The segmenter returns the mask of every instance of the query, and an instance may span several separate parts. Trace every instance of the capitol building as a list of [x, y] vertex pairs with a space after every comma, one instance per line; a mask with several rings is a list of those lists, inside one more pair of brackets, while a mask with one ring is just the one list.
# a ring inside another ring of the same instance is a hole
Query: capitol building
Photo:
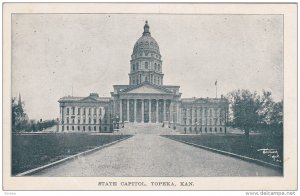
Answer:
[[228, 116], [228, 101], [222, 96], [219, 98], [181, 98], [180, 86], [174, 85], [164, 85], [164, 78], [162, 58], [158, 44], [151, 35], [148, 22], [146, 21], [142, 35], [134, 45], [130, 61], [129, 84], [121, 85], [113, 85], [113, 90], [110, 97], [99, 97], [97, 93], [92, 93], [86, 97], [79, 97], [67, 96], [59, 99], [60, 114], [58, 132], [93, 132], [105, 132], [122, 131], [122, 126], [130, 126], [131, 123], [150, 123], [171, 128], [179, 132], [196, 134], [205, 133], [222, 133], [226, 132], [226, 128]]

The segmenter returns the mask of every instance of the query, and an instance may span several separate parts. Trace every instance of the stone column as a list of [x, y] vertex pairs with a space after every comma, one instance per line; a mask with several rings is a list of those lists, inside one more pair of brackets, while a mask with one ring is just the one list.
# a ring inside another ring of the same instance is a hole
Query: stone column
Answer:
[[156, 103], [156, 123], [160, 122], [159, 121], [159, 118], [158, 120], [159, 116], [158, 107], [158, 102], [159, 100], [157, 98]]
[[144, 99], [140, 100], [142, 101], [141, 104], [142, 102], [141, 106], [142, 108], [141, 109], [142, 119], [142, 123], [144, 123]]
[[163, 121], [166, 121], [166, 101], [164, 98], [163, 103], [163, 108], [164, 106], [163, 111]]
[[148, 103], [149, 107], [149, 123], [151, 123], [151, 99], [149, 99], [149, 105]]
[[177, 101], [176, 105], [176, 109], [177, 115], [176, 123], [179, 123], [180, 116], [179, 115], [179, 103]]
[[129, 123], [129, 99], [127, 99], [127, 120]]
[[173, 122], [173, 101], [171, 100], [169, 111], [169, 120], [172, 124]]
[[121, 123], [122, 121], [122, 99], [120, 99], [120, 115], [119, 113], [120, 117], [119, 118], [121, 119], [119, 119]]
[[136, 120], [136, 112], [137, 106], [136, 103], [137, 105], [137, 100], [135, 98], [134, 100], [134, 122], [138, 122]]

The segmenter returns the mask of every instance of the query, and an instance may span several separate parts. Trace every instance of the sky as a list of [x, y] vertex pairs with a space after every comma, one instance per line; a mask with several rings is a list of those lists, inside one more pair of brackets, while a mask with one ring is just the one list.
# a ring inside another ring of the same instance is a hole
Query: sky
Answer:
[[158, 42], [162, 58], [162, 70], [164, 74], [164, 85], [181, 85], [180, 89], [183, 98], [194, 97], [216, 97], [215, 81], [218, 80], [218, 96], [225, 94], [237, 89], [247, 89], [260, 92], [264, 89], [272, 92], [275, 101], [283, 100], [283, 17], [279, 15], [176, 15], [154, 14], [13, 14], [12, 19], [12, 96], [17, 97], [20, 93], [25, 105], [25, 110], [30, 119], [51, 119], [59, 117], [59, 98], [72, 94], [73, 85], [73, 96], [84, 97], [95, 91], [100, 96], [109, 96], [113, 89], [112, 85], [129, 83], [128, 74], [130, 70], [130, 59], [134, 44], [142, 34], [145, 20], [148, 20], [152, 37]]

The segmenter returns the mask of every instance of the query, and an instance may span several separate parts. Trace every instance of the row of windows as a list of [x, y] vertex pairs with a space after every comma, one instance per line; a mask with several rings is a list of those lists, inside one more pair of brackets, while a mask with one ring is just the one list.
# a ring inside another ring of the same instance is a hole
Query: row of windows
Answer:
[[[88, 124], [94, 123], [92, 124], [97, 124], [97, 119], [93, 119], [93, 122], [91, 118], [88, 118]], [[70, 124], [70, 121], [68, 116], [66, 119], [66, 124]], [[77, 124], [81, 124], [81, 118], [78, 118], [77, 120]], [[73, 117], [71, 120], [72, 125], [73, 124], [75, 124], [75, 120]], [[84, 117], [82, 123], [85, 124], [87, 123], [85, 118]], [[99, 119], [98, 123], [99, 122], [100, 125], [102, 123], [102, 119]], [[108, 123], [107, 122], [107, 119], [104, 119], [104, 124]], [[64, 124], [63, 120], [62, 123], [63, 124]]]
[[[161, 85], [162, 83], [162, 79], [160, 77], [156, 76], [150, 75], [150, 81], [148, 77], [145, 77], [144, 80], [157, 85]], [[142, 75], [138, 75], [140, 76], [130, 78], [131, 82], [131, 84], [139, 84], [143, 82], [143, 80]]]
[[[99, 115], [102, 115], [102, 109], [104, 108], [98, 108], [100, 109], [96, 108], [88, 108], [88, 114], [91, 115], [92, 111], [92, 109], [93, 109], [93, 113], [96, 114], [98, 109], [99, 112]], [[75, 107], [70, 107], [72, 108], [67, 107], [66, 115], [69, 115], [70, 114], [70, 110], [71, 110], [71, 114], [74, 115], [75, 115]], [[81, 115], [81, 110], [83, 113], [83, 115], [86, 115], [87, 108], [77, 108], [77, 115]]]
[[[88, 126], [87, 129], [85, 125], [84, 127], [83, 125], [82, 130], [81, 129], [81, 127], [79, 126], [75, 127], [77, 126], [66, 126], [66, 130], [69, 131], [69, 130], [74, 131], [75, 131], [76, 128], [76, 131], [92, 131], [92, 128], [94, 132], [95, 131], [97, 130], [96, 126]], [[99, 127], [99, 131], [102, 131], [102, 127], [100, 125]], [[62, 127], [62, 131], [64, 131], [65, 127], [63, 125]], [[107, 131], [107, 127], [104, 127], [104, 131]]]
[[[199, 113], [202, 114], [204, 110], [204, 115], [208, 116], [207, 115], [209, 112], [209, 116], [212, 116], [213, 110], [214, 112], [214, 116], [218, 116], [218, 109], [209, 109], [203, 108], [205, 109], [199, 109]], [[196, 116], [197, 114], [196, 110], [192, 110], [190, 109], [188, 113], [187, 109], [183, 109], [183, 116], [187, 116], [189, 113], [189, 116]], [[224, 114], [225, 110], [221, 109], [220, 110], [219, 115], [221, 118], [222, 114]]]
[[[208, 132], [209, 129], [209, 132], [213, 132], [213, 130], [216, 132], [218, 132], [218, 128], [216, 126], [214, 129], [211, 127], [208, 129], [207, 127], [201, 128], [203, 127], [194, 127], [194, 129], [191, 127], [184, 127], [184, 131], [187, 132], [187, 131], [192, 132], [192, 131], [199, 132], [197, 131], [202, 132], [202, 131], [204, 132]], [[220, 133], [221, 131], [222, 133], [223, 129], [221, 126], [219, 129]], [[226, 128], [225, 126], [225, 130], [226, 132]]]
[[[219, 121], [220, 124], [224, 124], [224, 121], [221, 119], [215, 118], [213, 119], [206, 119], [206, 122], [204, 119], [204, 124], [207, 124], [208, 124], [209, 121], [209, 126], [210, 124], [211, 126], [213, 121], [215, 126], [216, 125], [217, 125]], [[192, 125], [192, 119], [186, 120], [188, 119], [184, 119], [184, 123], [186, 126], [189, 122], [190, 125]], [[202, 125], [203, 123], [202, 119], [199, 119], [199, 126], [200, 125]], [[198, 123], [197, 119], [194, 119], [194, 123], [195, 125], [198, 124]]]
[[[141, 67], [140, 67], [138, 62], [135, 63], [137, 64], [132, 64], [132, 69], [133, 71], [137, 71], [141, 69]], [[154, 70], [156, 71], [160, 71], [161, 69], [161, 65], [159, 64], [154, 63]], [[145, 69], [151, 69], [148, 62], [145, 62]]]
[[160, 59], [161, 58], [158, 54], [150, 53], [146, 51], [144, 52], [145, 53], [141, 52], [137, 55], [136, 53], [133, 57], [134, 59], [138, 58], [139, 55], [139, 57], [143, 56], [144, 53], [144, 56], [149, 57], [150, 56], [154, 58]]

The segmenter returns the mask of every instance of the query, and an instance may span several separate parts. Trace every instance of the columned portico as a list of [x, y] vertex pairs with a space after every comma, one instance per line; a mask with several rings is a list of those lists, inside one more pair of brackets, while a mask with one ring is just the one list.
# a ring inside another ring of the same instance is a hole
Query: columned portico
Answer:
[[161, 123], [165, 121], [176, 122], [175, 118], [178, 116], [174, 113], [176, 112], [175, 103], [172, 99], [158, 99], [154, 97], [155, 98], [143, 98], [137, 99], [133, 98], [123, 98], [119, 99], [119, 110], [120, 122], [129, 121], [127, 122], [144, 123]]

